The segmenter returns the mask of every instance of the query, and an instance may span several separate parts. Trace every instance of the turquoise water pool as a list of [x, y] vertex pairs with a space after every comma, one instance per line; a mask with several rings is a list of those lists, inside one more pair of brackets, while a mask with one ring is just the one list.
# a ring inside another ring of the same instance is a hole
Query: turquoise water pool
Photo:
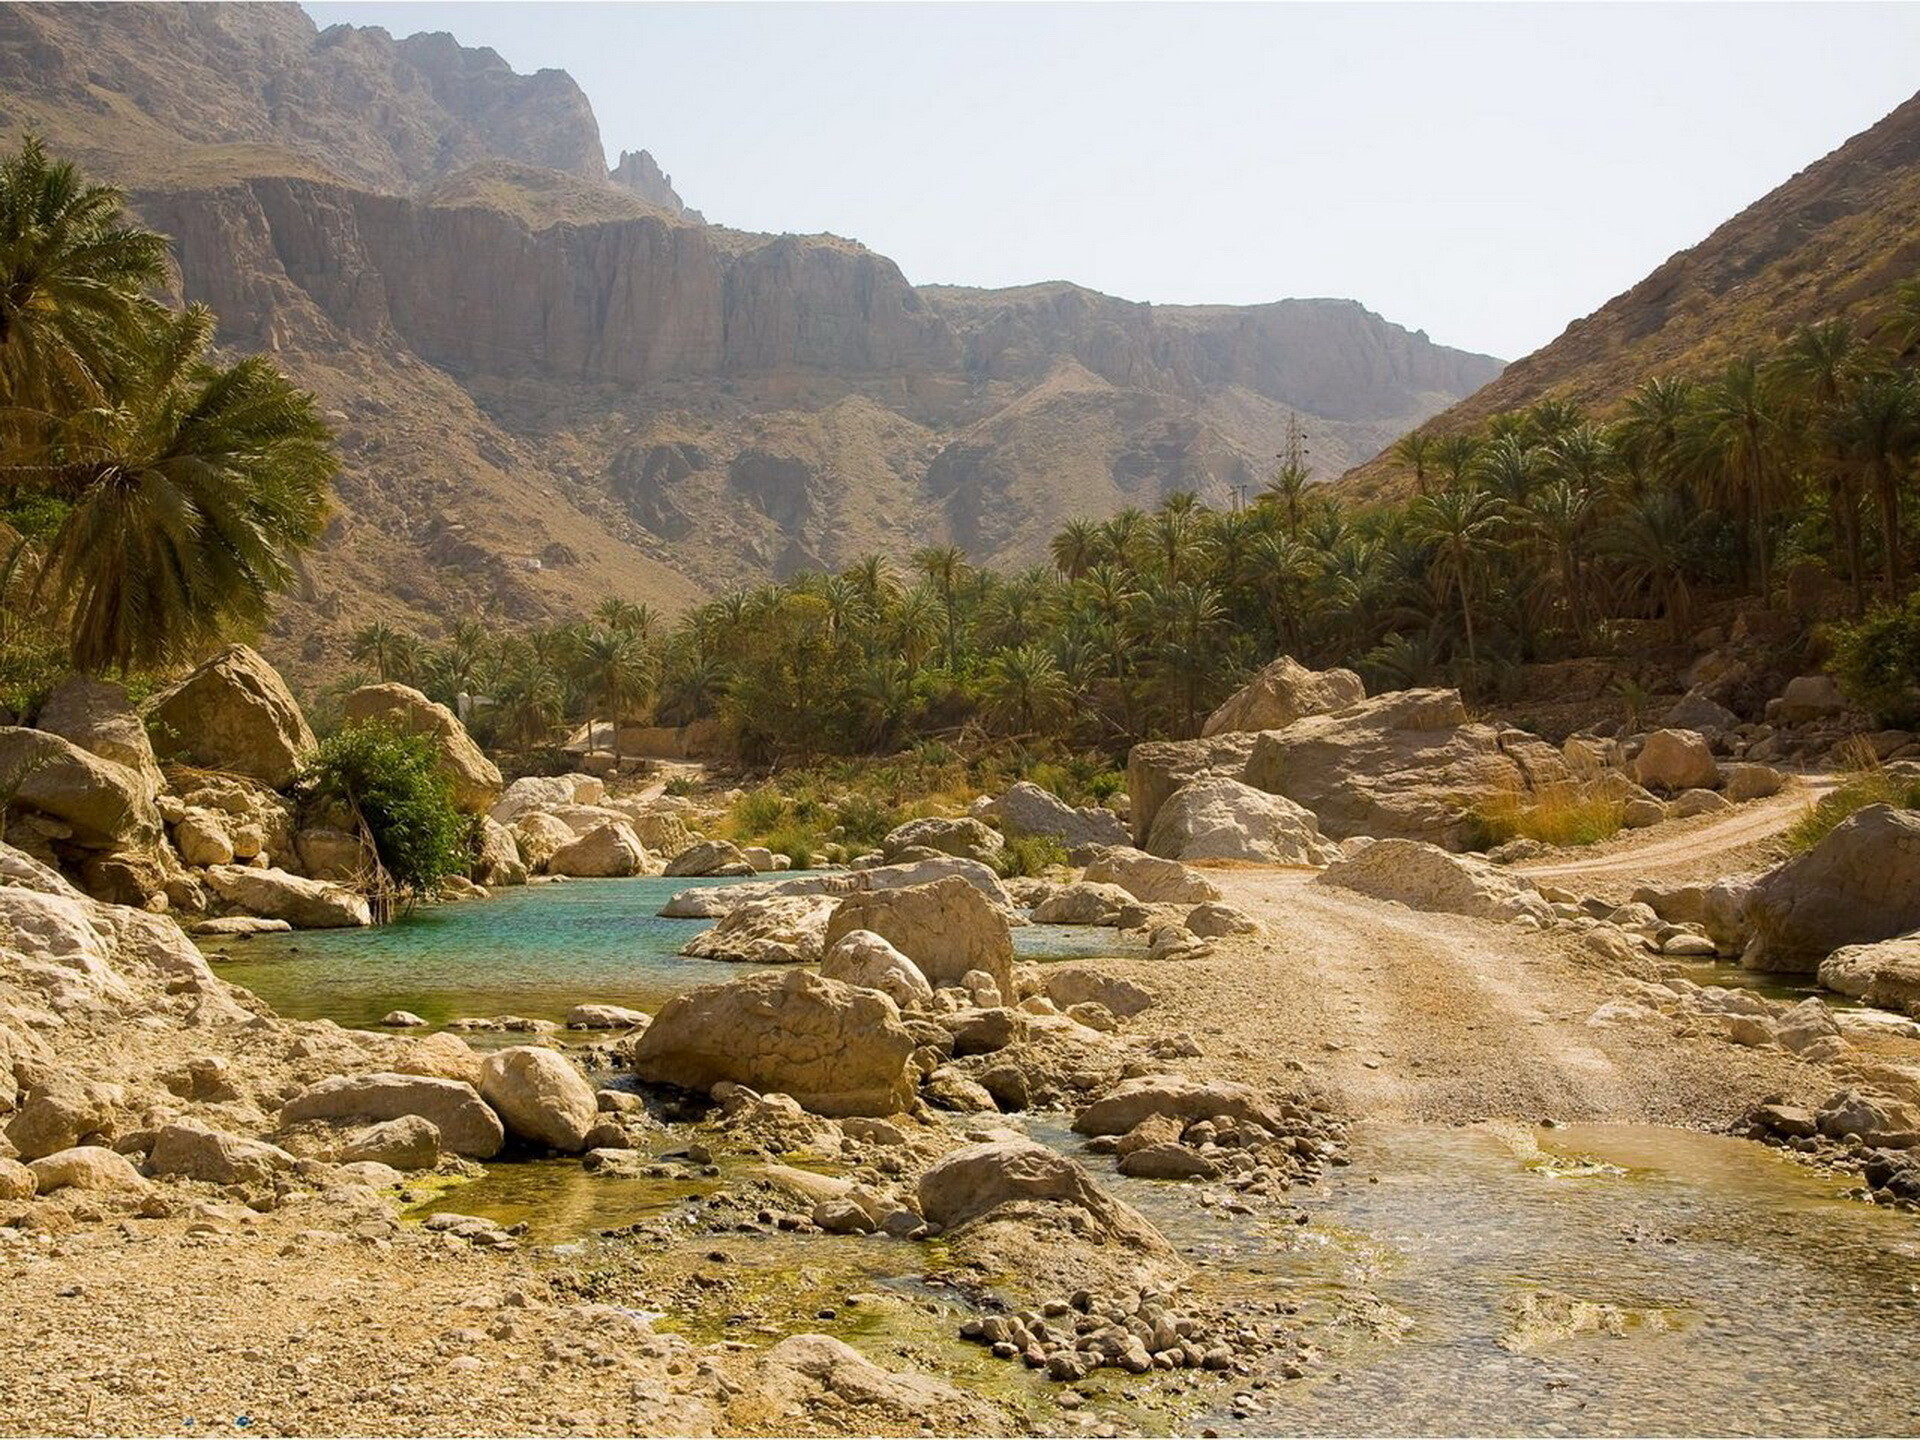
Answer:
[[[614, 1003], [650, 1010], [686, 988], [748, 973], [755, 968], [682, 956], [679, 949], [712, 921], [661, 918], [655, 913], [673, 893], [686, 888], [743, 883], [732, 879], [639, 878], [546, 884], [499, 891], [490, 899], [424, 908], [388, 926], [358, 930], [310, 931], [208, 945], [219, 975], [256, 992], [283, 1015], [367, 1027], [393, 1009], [410, 1010], [437, 1026], [457, 1017], [510, 1014], [559, 1021], [576, 1002]], [[1084, 927], [1026, 926], [1015, 930], [1016, 950], [1025, 957], [1043, 959], [1111, 955], [1124, 950], [1112, 930]]]

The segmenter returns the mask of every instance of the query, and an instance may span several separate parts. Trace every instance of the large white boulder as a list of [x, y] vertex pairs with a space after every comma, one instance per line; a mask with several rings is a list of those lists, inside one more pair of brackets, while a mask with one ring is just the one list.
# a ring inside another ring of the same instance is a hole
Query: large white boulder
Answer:
[[437, 1126], [444, 1149], [476, 1159], [486, 1159], [498, 1154], [506, 1138], [501, 1120], [468, 1082], [432, 1076], [385, 1072], [355, 1076], [337, 1076], [303, 1089], [283, 1106], [279, 1120], [289, 1126], [306, 1121], [391, 1120], [406, 1115], [419, 1115]]
[[1222, 898], [1222, 892], [1201, 874], [1175, 861], [1124, 848], [1115, 848], [1099, 856], [1085, 869], [1086, 882], [1113, 884], [1123, 889], [1140, 901], [1148, 903], [1197, 903]]
[[814, 1113], [826, 1115], [888, 1115], [908, 1108], [914, 1088], [908, 1062], [915, 1045], [892, 1000], [875, 990], [850, 986], [804, 969], [788, 969], [701, 988], [677, 996], [660, 1009], [634, 1049], [633, 1067], [639, 1079], [702, 1092], [723, 1081], [786, 1094]]
[[579, 804], [599, 805], [605, 796], [605, 783], [596, 777], [583, 775], [521, 777], [507, 786], [489, 812], [496, 821], [511, 826], [523, 815], [538, 811], [550, 811], [562, 806]]
[[831, 946], [853, 931], [865, 930], [879, 935], [912, 960], [935, 987], [962, 984], [968, 972], [978, 970], [990, 974], [1003, 995], [1012, 993], [1013, 944], [1006, 913], [963, 878], [952, 876], [931, 883], [851, 895], [839, 901], [828, 922], [824, 943]]
[[299, 929], [343, 928], [370, 925], [372, 916], [366, 897], [340, 885], [294, 875], [283, 870], [236, 865], [211, 866], [205, 873], [208, 885], [225, 902], [250, 915], [283, 920]]
[[985, 862], [1004, 847], [1004, 838], [981, 820], [971, 816], [956, 817], [926, 817], [906, 822], [890, 831], [882, 840], [881, 849], [886, 859], [893, 860], [914, 849], [925, 849]]
[[1359, 676], [1346, 668], [1314, 671], [1285, 654], [1272, 661], [1209, 716], [1201, 731], [1203, 738], [1233, 732], [1252, 732], [1284, 728], [1304, 716], [1340, 710], [1365, 699], [1365, 688]]
[[499, 1114], [508, 1133], [530, 1143], [572, 1153], [584, 1151], [586, 1135], [597, 1121], [597, 1104], [593, 1088], [566, 1057], [553, 1050], [535, 1046], [518, 1046], [495, 1052], [480, 1062], [480, 1096]]
[[1649, 734], [1634, 762], [1634, 778], [1644, 787], [1672, 792], [1716, 788], [1721, 780], [1720, 770], [1706, 737], [1697, 731], [1668, 728]]
[[250, 777], [283, 789], [315, 748], [316, 742], [303, 714], [281, 677], [256, 651], [236, 644], [205, 662], [177, 684], [153, 698], [147, 707], [159, 756]]
[[877, 990], [889, 996], [903, 1010], [920, 1008], [932, 1001], [933, 989], [926, 976], [913, 961], [877, 933], [855, 929], [840, 936], [823, 957], [819, 974], [842, 983]]
[[553, 852], [547, 859], [545, 867], [548, 873], [579, 878], [628, 877], [644, 873], [649, 863], [649, 857], [628, 823], [622, 819], [606, 822]]
[[689, 939], [682, 953], [698, 958], [764, 965], [812, 963], [822, 959], [829, 918], [837, 902], [831, 896], [768, 896], [730, 910], [714, 927]]
[[1812, 974], [1831, 953], [1845, 946], [1887, 940], [1920, 929], [1920, 812], [1876, 805], [1864, 808], [1833, 829], [1812, 848], [1761, 876], [1748, 893], [1744, 915], [1749, 937], [1741, 962], [1750, 969]]
[[1116, 845], [1128, 843], [1127, 825], [1113, 811], [1100, 807], [1072, 807], [1042, 786], [1023, 780], [978, 809], [983, 816], [996, 820], [1008, 834], [1052, 837], [1068, 847], [1090, 844]]
[[1315, 816], [1295, 802], [1227, 777], [1210, 777], [1193, 780], [1174, 792], [1156, 813], [1145, 847], [1151, 854], [1174, 860], [1229, 859], [1293, 865], [1323, 865], [1338, 857], [1339, 847], [1321, 836]]
[[944, 855], [935, 858], [858, 870], [830, 871], [800, 875], [784, 881], [766, 881], [720, 887], [697, 887], [675, 893], [659, 913], [666, 918], [718, 918], [737, 906], [773, 895], [827, 895], [839, 897], [926, 884], [947, 878], [963, 879], [999, 908], [1012, 910], [1012, 899], [993, 870], [982, 862]]

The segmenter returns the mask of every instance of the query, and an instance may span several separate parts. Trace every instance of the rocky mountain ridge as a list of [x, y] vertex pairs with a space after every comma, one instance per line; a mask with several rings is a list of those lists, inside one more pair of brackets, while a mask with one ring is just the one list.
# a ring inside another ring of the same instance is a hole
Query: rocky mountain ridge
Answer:
[[[1436, 435], [1472, 428], [1495, 414], [1554, 396], [1605, 409], [1650, 374], [1703, 374], [1739, 354], [1783, 338], [1797, 326], [1838, 315], [1869, 323], [1900, 283], [1920, 274], [1920, 95], [1915, 95], [1864, 132], [1801, 171], [1587, 317], [1577, 320], [1550, 344], [1507, 367], [1501, 376], [1424, 426]], [[1394, 460], [1381, 455], [1343, 476], [1342, 487], [1360, 499], [1406, 492], [1411, 482]]]
[[515, 75], [492, 51], [463, 50], [451, 38], [314, 26], [293, 6], [66, 6], [0, 5], [0, 130], [35, 129], [100, 175], [128, 186], [140, 216], [173, 237], [181, 295], [214, 306], [226, 346], [271, 352], [333, 412], [346, 463], [339, 516], [282, 619], [275, 655], [303, 679], [341, 667], [343, 632], [375, 616], [429, 632], [474, 611], [522, 621], [577, 613], [612, 593], [674, 608], [732, 585], [926, 544], [961, 543], [985, 563], [1038, 563], [1057, 524], [1194, 489], [1218, 505], [1259, 488], [1298, 413], [1324, 474], [1366, 454], [1497, 373], [1498, 361], [1435, 345], [1345, 300], [1292, 300], [1254, 307], [1155, 307], [1060, 283], [997, 291], [913, 286], [893, 261], [837, 236], [755, 235], [703, 223], [647, 152], [627, 152], [609, 173], [590, 106], [564, 74]]

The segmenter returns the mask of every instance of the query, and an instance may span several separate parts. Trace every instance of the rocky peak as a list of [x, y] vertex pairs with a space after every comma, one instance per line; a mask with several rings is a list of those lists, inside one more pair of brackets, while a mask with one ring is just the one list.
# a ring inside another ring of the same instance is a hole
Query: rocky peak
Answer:
[[694, 219], [702, 219], [699, 212], [688, 209], [673, 187], [671, 176], [665, 174], [649, 151], [644, 149], [636, 151], [622, 151], [618, 163], [609, 174], [612, 183], [632, 192], [644, 201], [678, 216]]

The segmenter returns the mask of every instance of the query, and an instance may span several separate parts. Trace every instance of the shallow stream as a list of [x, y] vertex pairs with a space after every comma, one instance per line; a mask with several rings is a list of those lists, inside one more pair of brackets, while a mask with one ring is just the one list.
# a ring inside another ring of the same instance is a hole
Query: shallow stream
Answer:
[[[1098, 1404], [1127, 1428], [1312, 1433], [1612, 1434], [1920, 1433], [1920, 1227], [1913, 1218], [1845, 1198], [1846, 1184], [1749, 1142], [1658, 1127], [1354, 1127], [1351, 1163], [1297, 1198], [1311, 1222], [1298, 1226], [1201, 1205], [1198, 1187], [1118, 1177], [1109, 1158], [1082, 1154], [1062, 1115], [1017, 1118], [1036, 1139], [1077, 1155], [1098, 1180], [1147, 1215], [1196, 1265], [1194, 1285], [1218, 1300], [1296, 1301], [1323, 1356], [1303, 1380], [1218, 1383], [1127, 1404], [1128, 1381], [1101, 1371]], [[366, 1025], [397, 1006], [439, 1023], [455, 1015], [509, 1013], [552, 1018], [585, 999], [652, 1007], [674, 992], [740, 970], [674, 953], [705, 921], [664, 921], [652, 914], [682, 880], [549, 885], [426, 911], [383, 930], [268, 937], [236, 947], [219, 972], [255, 989], [284, 1013]], [[730, 1235], [728, 1337], [758, 1342], [801, 1325], [866, 1340], [1015, 1404], [1043, 1428], [1058, 1388], [953, 1339], [953, 1294], [925, 1284], [939, 1248], [891, 1239]], [[703, 1197], [730, 1178], [599, 1179], [570, 1161], [512, 1163], [422, 1204], [528, 1225], [527, 1240], [592, 1268], [601, 1232], [653, 1220], [693, 1220]], [[1016, 932], [1027, 956], [1113, 953], [1112, 932], [1029, 927]]]

